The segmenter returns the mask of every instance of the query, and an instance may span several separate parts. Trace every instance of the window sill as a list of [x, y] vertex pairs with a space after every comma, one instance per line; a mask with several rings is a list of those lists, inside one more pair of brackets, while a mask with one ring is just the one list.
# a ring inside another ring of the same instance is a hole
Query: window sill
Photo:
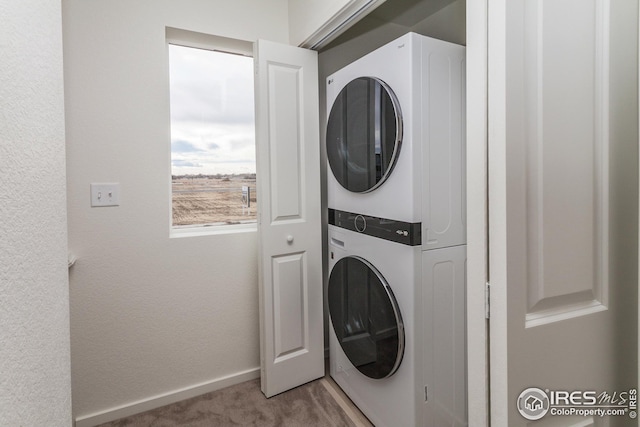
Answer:
[[197, 237], [214, 235], [233, 234], [251, 232], [257, 232], [257, 222], [252, 223], [244, 224], [222, 225], [205, 225], [183, 226], [172, 227], [170, 231], [170, 238]]

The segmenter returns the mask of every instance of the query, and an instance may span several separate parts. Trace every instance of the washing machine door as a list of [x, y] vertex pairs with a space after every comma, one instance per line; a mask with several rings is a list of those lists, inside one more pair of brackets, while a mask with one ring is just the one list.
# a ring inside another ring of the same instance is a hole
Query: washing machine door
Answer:
[[340, 259], [335, 265], [330, 275], [328, 290], [328, 302], [332, 324], [337, 338], [345, 354], [353, 365], [363, 374], [374, 379], [381, 379], [393, 375], [400, 365], [404, 350], [404, 330], [400, 311], [392, 291], [382, 275], [367, 261], [359, 257], [352, 256]]
[[328, 120], [326, 140], [328, 161], [333, 174], [338, 182], [346, 189], [352, 192], [362, 193], [371, 191], [380, 186], [388, 178], [394, 167], [400, 150], [402, 139], [402, 118], [399, 104], [391, 88], [382, 81], [371, 77], [360, 77], [349, 82], [338, 95], [331, 109]]

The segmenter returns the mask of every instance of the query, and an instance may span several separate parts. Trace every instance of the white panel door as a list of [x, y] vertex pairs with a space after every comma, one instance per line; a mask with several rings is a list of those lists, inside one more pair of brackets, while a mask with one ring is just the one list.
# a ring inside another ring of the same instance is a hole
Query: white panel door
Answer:
[[322, 274], [319, 136], [319, 114], [317, 52], [260, 40], [255, 45], [256, 80], [257, 190], [258, 198], [259, 272], [262, 392], [269, 397], [320, 377], [324, 375], [323, 293]]
[[[614, 382], [617, 356], [614, 332], [622, 326], [611, 304], [620, 290], [620, 283], [610, 280], [610, 246], [617, 244], [617, 237], [609, 231], [609, 218], [617, 208], [610, 203], [610, 153], [617, 140], [627, 130], [610, 128], [612, 106], [633, 108], [634, 96], [624, 100], [610, 95], [610, 72], [620, 65], [611, 59], [617, 57], [610, 42], [617, 23], [612, 14], [615, 0], [498, 0], [489, 4], [488, 74], [489, 118], [489, 222], [491, 302], [490, 335], [490, 364], [491, 424], [498, 426], [524, 426], [531, 422], [520, 413], [517, 405], [529, 405], [529, 417], [542, 414], [546, 405], [555, 405], [553, 400], [544, 402], [544, 395], [551, 396], [551, 391], [618, 391]], [[553, 416], [550, 410], [535, 426], [603, 425], [611, 420], [594, 416], [581, 417]], [[518, 399], [527, 388], [539, 388], [543, 393], [522, 395], [528, 402]]]

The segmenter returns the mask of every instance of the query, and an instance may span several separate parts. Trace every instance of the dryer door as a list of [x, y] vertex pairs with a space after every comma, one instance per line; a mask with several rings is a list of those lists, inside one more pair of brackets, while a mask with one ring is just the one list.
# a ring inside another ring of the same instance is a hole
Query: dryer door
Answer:
[[402, 118], [399, 104], [391, 88], [382, 81], [371, 77], [361, 77], [351, 81], [339, 93], [331, 109], [328, 120], [326, 142], [328, 160], [335, 179], [348, 191], [362, 193], [372, 191], [383, 183], [391, 173], [399, 153], [402, 139]]
[[392, 291], [382, 275], [367, 261], [358, 257], [344, 257], [336, 263], [330, 275], [328, 289], [328, 300], [331, 319], [336, 336], [345, 354], [356, 369], [368, 377], [378, 379], [389, 377], [398, 369], [402, 359], [404, 348], [404, 330], [400, 311]]

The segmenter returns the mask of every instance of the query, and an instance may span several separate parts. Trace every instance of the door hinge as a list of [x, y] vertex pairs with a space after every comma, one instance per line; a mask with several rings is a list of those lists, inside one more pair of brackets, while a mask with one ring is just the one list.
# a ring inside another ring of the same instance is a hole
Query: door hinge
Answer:
[[425, 402], [429, 401], [428, 400], [428, 388], [425, 384], [424, 390]]
[[490, 319], [490, 283], [486, 281], [485, 286], [485, 317], [486, 319]]

